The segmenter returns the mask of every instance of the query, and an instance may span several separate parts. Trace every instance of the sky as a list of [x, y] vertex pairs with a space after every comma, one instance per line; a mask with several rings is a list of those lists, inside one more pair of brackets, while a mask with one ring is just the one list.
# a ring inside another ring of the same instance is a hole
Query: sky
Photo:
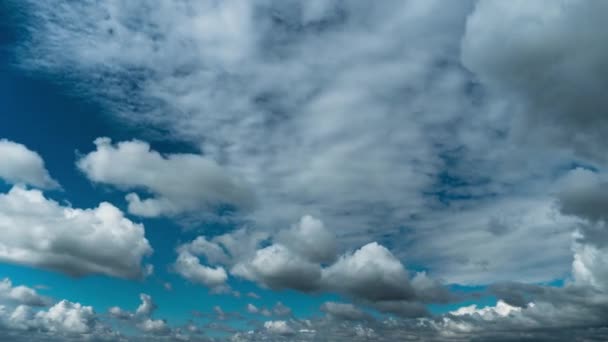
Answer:
[[246, 1], [186, 0], [134, 1], [102, 0], [6, 0], [0, 3], [0, 341], [608, 341], [608, 176], [605, 137], [608, 132], [608, 31], [603, 29], [608, 2], [587, 0], [483, 1], [390, 0], [375, 2], [356, 0], [264, 0]]

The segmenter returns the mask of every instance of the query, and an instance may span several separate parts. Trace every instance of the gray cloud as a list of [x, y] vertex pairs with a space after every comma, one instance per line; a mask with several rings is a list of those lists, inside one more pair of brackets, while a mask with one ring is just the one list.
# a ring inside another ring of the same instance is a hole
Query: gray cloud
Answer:
[[571, 148], [584, 157], [605, 162], [605, 154], [601, 148], [607, 125], [605, 113], [608, 109], [608, 103], [602, 89], [606, 89], [607, 81], [604, 76], [607, 66], [608, 49], [601, 42], [608, 40], [607, 32], [597, 29], [603, 26], [603, 15], [608, 9], [607, 4], [602, 2], [574, 1], [539, 1], [535, 2], [519, 1], [507, 3], [499, 1], [484, 1], [478, 3], [468, 19], [462, 47], [463, 63], [501, 98], [513, 97], [511, 112], [521, 115], [517, 128], [526, 139], [550, 145], [556, 143], [562, 147]]

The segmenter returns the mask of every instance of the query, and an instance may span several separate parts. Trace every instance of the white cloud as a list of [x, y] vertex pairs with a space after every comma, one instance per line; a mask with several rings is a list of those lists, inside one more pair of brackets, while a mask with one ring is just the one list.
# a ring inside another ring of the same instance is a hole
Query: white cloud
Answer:
[[145, 317], [150, 317], [154, 311], [157, 307], [155, 303], [153, 301], [151, 296], [146, 294], [141, 293], [143, 294], [140, 294], [140, 299], [142, 303], [140, 305], [136, 310], [136, 315], [139, 315]]
[[104, 202], [94, 209], [80, 209], [63, 206], [56, 202], [46, 198], [39, 190], [29, 190], [15, 186], [7, 193], [0, 194], [0, 230], [4, 233], [0, 245], [0, 261], [46, 268], [63, 272], [75, 276], [81, 276], [89, 274], [100, 274], [128, 278], [141, 277], [144, 273], [141, 264], [143, 258], [151, 253], [152, 249], [144, 235], [144, 227], [125, 218], [122, 212], [111, 204]]
[[11, 184], [25, 184], [45, 189], [54, 189], [60, 187], [59, 183], [50, 176], [46, 168], [43, 160], [38, 153], [30, 150], [25, 146], [21, 144], [9, 141], [5, 139], [0, 139], [0, 158], [2, 161], [0, 164], [0, 178]]
[[96, 317], [93, 308], [89, 306], [84, 306], [78, 303], [74, 303], [64, 300], [52, 306], [48, 311], [41, 311], [36, 314], [36, 319], [50, 331], [64, 331], [70, 333], [75, 333], [82, 334], [91, 332], [96, 321]]
[[346, 254], [340, 257], [337, 262], [323, 270], [323, 283], [327, 288], [349, 294], [356, 297], [374, 301], [383, 300], [403, 300], [412, 299], [416, 296], [409, 281], [407, 272], [399, 260], [395, 258], [388, 249], [374, 242], [362, 247], [351, 254]]
[[472, 315], [480, 315], [484, 319], [494, 319], [498, 317], [503, 317], [507, 316], [513, 312], [520, 312], [521, 308], [512, 306], [508, 304], [501, 300], [498, 300], [495, 306], [488, 306], [483, 308], [479, 308], [474, 304], [469, 306], [461, 307], [453, 311], [451, 311], [448, 313], [455, 316]]
[[295, 331], [290, 327], [286, 321], [282, 321], [278, 320], [280, 321], [266, 321], [264, 324], [265, 329], [269, 332], [274, 334], [287, 335], [291, 334]]
[[231, 177], [213, 160], [203, 156], [194, 154], [171, 154], [164, 156], [152, 150], [147, 143], [135, 140], [123, 142], [113, 145], [109, 138], [99, 138], [95, 140], [96, 150], [82, 157], [77, 163], [80, 170], [84, 172], [89, 179], [95, 182], [112, 185], [125, 190], [144, 189], [152, 193], [153, 197], [142, 200], [138, 194], [130, 193], [125, 197], [129, 203], [129, 213], [145, 217], [174, 216], [185, 214], [195, 215], [205, 213], [211, 214], [222, 205], [232, 205], [244, 210], [250, 209], [254, 203], [253, 193], [241, 182]]
[[220, 266], [213, 268], [201, 264], [199, 258], [194, 255], [185, 248], [182, 247], [178, 252], [178, 257], [173, 266], [174, 270], [180, 275], [186, 279], [194, 283], [202, 284], [209, 287], [216, 287], [224, 285], [228, 277], [228, 276], [224, 268]]
[[169, 333], [170, 329], [166, 322], [162, 320], [156, 320], [148, 318], [143, 321], [137, 324], [137, 327], [144, 332], [154, 334], [161, 335], [165, 335]]
[[8, 277], [0, 281], [0, 299], [7, 299], [15, 302], [20, 304], [24, 304], [30, 306], [46, 306], [50, 303], [50, 299], [37, 293], [37, 291], [31, 288], [21, 285], [17, 286], [13, 286], [12, 282]]

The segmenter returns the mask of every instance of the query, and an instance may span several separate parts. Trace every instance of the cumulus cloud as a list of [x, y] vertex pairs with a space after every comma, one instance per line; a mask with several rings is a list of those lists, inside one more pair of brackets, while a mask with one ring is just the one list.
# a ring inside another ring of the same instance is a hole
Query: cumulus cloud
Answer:
[[312, 291], [318, 288], [321, 277], [321, 267], [317, 264], [311, 262], [298, 256], [282, 245], [275, 244], [268, 247], [258, 250], [252, 260], [243, 263], [237, 264], [233, 270], [233, 273], [241, 277], [258, 282], [273, 289], [281, 289], [290, 288], [302, 291]]
[[129, 141], [113, 144], [109, 138], [99, 138], [95, 140], [96, 150], [82, 157], [77, 163], [78, 167], [93, 182], [112, 185], [125, 190], [143, 189], [151, 193], [154, 197], [143, 199], [136, 193], [130, 193], [125, 197], [129, 203], [129, 212], [143, 217], [176, 216], [182, 214], [196, 214], [202, 212], [212, 213], [223, 205], [232, 205], [244, 210], [250, 209], [254, 202], [253, 193], [241, 182], [229, 176], [214, 160], [196, 154], [171, 154], [164, 156], [150, 148], [150, 144], [140, 141]]
[[399, 260], [394, 257], [388, 249], [374, 242], [366, 245], [357, 250], [353, 253], [344, 255], [334, 264], [323, 270], [324, 282], [328, 288], [344, 292], [360, 298], [368, 299], [373, 301], [388, 300], [403, 300], [412, 299], [415, 295], [409, 281], [407, 272]]
[[30, 339], [36, 339], [53, 341], [78, 339], [97, 340], [109, 340], [119, 338], [118, 334], [102, 324], [97, 315], [91, 306], [85, 306], [79, 303], [74, 303], [66, 300], [62, 300], [46, 310], [35, 310], [31, 307], [26, 305], [20, 305], [11, 310], [0, 312], [0, 327], [9, 332], [14, 340], [20, 341]]
[[[141, 293], [139, 297], [141, 302], [134, 313], [116, 306], [110, 308], [109, 311], [110, 316], [114, 318], [128, 323], [146, 335], [161, 337], [167, 336], [174, 332], [171, 326], [163, 319], [155, 319], [152, 317], [157, 307], [150, 295], [143, 293]], [[178, 330], [173, 336], [177, 338]], [[183, 335], [182, 338], [188, 338], [188, 335]]]
[[190, 252], [186, 246], [182, 246], [178, 252], [178, 257], [172, 268], [180, 275], [191, 282], [205, 285], [212, 288], [224, 285], [228, 277], [227, 273], [223, 267], [219, 266], [214, 268], [207, 266], [201, 264], [199, 258]]
[[[412, 277], [398, 258], [385, 247], [375, 242], [369, 243], [354, 251], [345, 253], [336, 259], [334, 236], [326, 229], [321, 221], [309, 216], [304, 216], [298, 224], [269, 236], [245, 230], [241, 230], [209, 239], [201, 236], [179, 247], [176, 267], [181, 264], [186, 254], [197, 269], [203, 270], [200, 283], [210, 286], [223, 285], [227, 279], [227, 272], [221, 273], [222, 277], [215, 283], [210, 280], [212, 274], [227, 267], [231, 275], [252, 281], [262, 286], [274, 289], [291, 289], [303, 292], [329, 292], [342, 294], [366, 303], [381, 311], [389, 312], [405, 316], [423, 316], [428, 314], [422, 302], [444, 302], [450, 300], [450, 296], [443, 286], [423, 272], [417, 273]], [[273, 310], [275, 315], [286, 315], [291, 311], [278, 302]], [[203, 257], [211, 266], [201, 265], [201, 260], [192, 253]], [[248, 307], [248, 312], [259, 312], [258, 308], [252, 305]], [[190, 273], [180, 273], [185, 279], [193, 280]], [[235, 249], [234, 241], [247, 242]], [[335, 260], [331, 264], [325, 265], [321, 261]], [[328, 258], [318, 258], [327, 251]], [[321, 242], [324, 239], [330, 239], [328, 243]], [[265, 247], [263, 242], [272, 242]], [[287, 238], [301, 235], [300, 238]]]
[[292, 334], [294, 332], [291, 327], [290, 327], [286, 321], [266, 321], [264, 324], [265, 329], [269, 332], [273, 334], [288, 335]]
[[142, 316], [147, 317], [151, 316], [154, 311], [156, 310], [157, 306], [153, 301], [151, 296], [146, 294], [141, 293], [140, 296], [141, 303], [136, 310], [135, 314], [138, 315]]
[[81, 209], [63, 206], [56, 202], [46, 198], [39, 190], [29, 190], [16, 186], [7, 193], [0, 194], [0, 228], [3, 232], [3, 237], [0, 243], [0, 260], [7, 262], [51, 269], [75, 276], [82, 276], [90, 274], [99, 274], [127, 278], [137, 278], [145, 275], [141, 264], [143, 258], [151, 253], [152, 249], [144, 235], [144, 227], [127, 219], [119, 209], [106, 202], [101, 203], [96, 209]]
[[17, 286], [13, 286], [12, 281], [8, 278], [4, 278], [0, 283], [0, 300], [4, 299], [7, 300], [13, 301], [17, 303], [26, 305], [31, 306], [47, 306], [50, 302], [50, 298], [41, 295], [35, 290], [26, 286], [21, 285]]
[[5, 139], [0, 139], [0, 159], [3, 161], [0, 164], [0, 179], [12, 184], [25, 184], [44, 189], [55, 189], [60, 187], [59, 183], [51, 177], [45, 166], [45, 163], [38, 153], [30, 150], [25, 146]]
[[299, 222], [290, 229], [281, 231], [276, 240], [285, 245], [294, 252], [313, 262], [322, 263], [328, 263], [334, 261], [337, 251], [335, 235], [324, 227], [323, 222], [309, 215], [301, 217]]

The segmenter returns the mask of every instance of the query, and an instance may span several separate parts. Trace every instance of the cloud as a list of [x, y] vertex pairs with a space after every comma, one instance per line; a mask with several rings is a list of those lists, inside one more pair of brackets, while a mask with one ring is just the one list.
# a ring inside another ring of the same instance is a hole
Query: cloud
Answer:
[[224, 268], [220, 266], [213, 268], [201, 264], [199, 258], [197, 257], [188, 250], [187, 246], [183, 246], [178, 249], [178, 257], [173, 265], [173, 269], [180, 275], [191, 282], [205, 285], [212, 288], [221, 286], [225, 284], [228, 278], [227, 273]]
[[321, 307], [320, 310], [324, 312], [331, 317], [341, 320], [348, 320], [357, 321], [371, 319], [371, 316], [370, 316], [352, 304], [332, 302], [324, 302]]
[[[196, 197], [171, 195], [164, 185], [142, 184], [139, 169], [133, 182], [152, 192], [155, 197], [143, 199], [135, 195], [129, 196], [133, 212], [145, 215], [174, 214], [185, 208], [204, 208], [208, 201], [222, 200], [246, 207], [249, 202], [228, 174], [251, 185], [259, 204], [250, 216], [264, 228], [282, 227], [308, 212], [322, 218], [342, 235], [350, 237], [349, 247], [360, 245], [367, 235], [382, 236], [436, 202], [426, 196], [444, 165], [437, 153], [461, 146], [461, 115], [477, 116], [468, 95], [469, 74], [459, 66], [459, 42], [472, 1], [446, 4], [440, 1], [386, 1], [377, 6], [339, 1], [285, 4], [282, 0], [253, 3], [198, 1], [153, 6], [107, 2], [75, 5], [62, 1], [54, 7], [31, 0], [24, 5], [35, 24], [27, 25], [31, 39], [23, 43], [22, 67], [72, 75], [78, 84], [84, 84], [112, 113], [130, 123], [161, 128], [170, 139], [190, 142], [202, 150], [203, 160], [220, 165], [218, 180], [223, 189], [236, 189], [228, 195], [223, 191], [196, 191]], [[173, 171], [163, 172], [155, 182], [162, 183], [180, 174], [179, 184], [207, 183], [207, 178], [184, 179], [181, 168], [167, 156]], [[180, 193], [189, 193], [200, 186], [189, 184]], [[83, 20], [83, 14], [100, 20]]]
[[281, 231], [277, 238], [278, 242], [286, 246], [292, 251], [313, 262], [320, 263], [329, 263], [335, 260], [337, 249], [335, 235], [324, 227], [323, 222], [309, 215], [301, 217], [299, 222], [290, 229]]
[[290, 328], [286, 321], [282, 321], [278, 320], [280, 321], [266, 321], [264, 324], [265, 329], [269, 332], [273, 334], [285, 335], [289, 335], [293, 333], [294, 332], [291, 327]]
[[140, 296], [141, 303], [140, 305], [136, 310], [135, 314], [138, 315], [145, 317], [150, 317], [153, 313], [157, 307], [157, 306], [153, 301], [151, 296], [146, 294], [141, 293]]
[[99, 138], [95, 140], [96, 150], [82, 157], [77, 163], [79, 169], [93, 182], [112, 185], [125, 190], [144, 189], [154, 196], [142, 200], [137, 193], [130, 193], [125, 197], [129, 203], [129, 212], [143, 217], [176, 216], [184, 214], [213, 213], [223, 205], [233, 205], [240, 209], [249, 210], [254, 204], [253, 193], [241, 182], [232, 178], [213, 160], [200, 155], [190, 154], [171, 154], [164, 156], [152, 150], [147, 143], [140, 141], [126, 141], [114, 145], [109, 138]]
[[30, 150], [24, 145], [4, 139], [0, 139], [0, 155], [2, 159], [0, 166], [0, 178], [11, 184], [25, 184], [44, 189], [56, 189], [60, 187], [59, 183], [51, 177], [45, 166], [44, 162], [38, 153]]
[[[202, 273], [207, 277], [207, 271], [222, 270], [227, 267], [232, 276], [246, 279], [271, 289], [291, 289], [307, 293], [322, 292], [338, 293], [363, 302], [379, 310], [407, 316], [423, 316], [428, 314], [422, 302], [444, 302], [452, 300], [446, 289], [438, 282], [430, 278], [425, 272], [416, 273], [412, 279], [402, 263], [385, 247], [375, 242], [369, 243], [354, 251], [345, 253], [336, 259], [333, 233], [325, 229], [322, 221], [305, 215], [298, 224], [269, 236], [254, 231], [240, 230], [215, 237], [210, 240], [201, 236], [179, 247], [177, 266], [187, 253], [191, 258], [192, 264], [206, 272]], [[208, 286], [221, 286], [227, 281], [227, 274], [223, 273], [218, 283], [199, 281]], [[278, 315], [287, 314], [288, 310], [277, 303], [273, 312]], [[199, 258], [189, 253], [204, 257], [210, 266], [201, 265]], [[319, 251], [329, 252], [329, 258], [319, 258]], [[320, 260], [335, 260], [330, 265], [323, 265]], [[287, 239], [299, 234], [304, 236], [296, 239]], [[181, 274], [187, 279], [192, 279], [189, 274]], [[244, 242], [237, 249], [236, 241]], [[325, 238], [330, 239], [329, 243], [320, 242]]]
[[254, 314], [259, 312], [259, 309], [254, 305], [250, 303], [248, 303], [246, 308], [248, 312]]
[[284, 289], [289, 288], [304, 291], [313, 291], [318, 288], [321, 277], [321, 267], [294, 254], [284, 246], [276, 244], [257, 251], [254, 258], [245, 263], [237, 264], [234, 268], [232, 272], [241, 277], [258, 282], [273, 289]]
[[0, 331], [7, 331], [12, 340], [18, 341], [31, 339], [55, 341], [79, 339], [98, 340], [110, 340], [118, 338], [118, 334], [102, 324], [92, 307], [68, 301], [62, 300], [46, 310], [35, 311], [30, 306], [20, 305], [9, 311], [0, 312]]
[[17, 286], [13, 286], [12, 282], [8, 277], [0, 281], [0, 300], [5, 299], [16, 302], [16, 303], [31, 306], [46, 306], [50, 304], [50, 299], [37, 293], [37, 291], [31, 288], [21, 285]]
[[550, 146], [552, 144], [573, 149], [581, 156], [604, 163], [606, 159], [602, 144], [608, 122], [604, 114], [608, 108], [608, 102], [602, 91], [607, 85], [604, 73], [608, 51], [604, 44], [598, 43], [608, 39], [608, 33], [597, 29], [603, 26], [602, 14], [608, 10], [608, 5], [603, 2], [573, 1], [540, 1], [530, 2], [521, 0], [513, 2], [489, 1], [478, 2], [468, 20], [462, 46], [462, 62], [498, 97], [510, 99], [513, 114], [519, 114], [517, 128], [526, 139]]
[[410, 284], [407, 272], [399, 260], [394, 257], [386, 248], [374, 242], [366, 245], [357, 250], [353, 253], [344, 255], [334, 264], [323, 270], [323, 282], [327, 288], [349, 294], [355, 297], [373, 301], [392, 300], [406, 300], [415, 298], [414, 290]]
[[101, 203], [96, 209], [81, 209], [63, 206], [56, 202], [46, 198], [39, 190], [29, 190], [16, 186], [7, 193], [0, 194], [0, 228], [3, 232], [3, 238], [0, 242], [0, 261], [45, 268], [76, 276], [99, 274], [127, 278], [141, 278], [145, 273], [141, 265], [143, 258], [151, 253], [152, 249], [144, 235], [144, 225], [134, 223], [127, 219], [119, 209], [106, 202]]
[[165, 335], [169, 333], [170, 329], [166, 322], [162, 320], [155, 320], [148, 318], [137, 324], [137, 326], [142, 332], [149, 333], [157, 335]]

